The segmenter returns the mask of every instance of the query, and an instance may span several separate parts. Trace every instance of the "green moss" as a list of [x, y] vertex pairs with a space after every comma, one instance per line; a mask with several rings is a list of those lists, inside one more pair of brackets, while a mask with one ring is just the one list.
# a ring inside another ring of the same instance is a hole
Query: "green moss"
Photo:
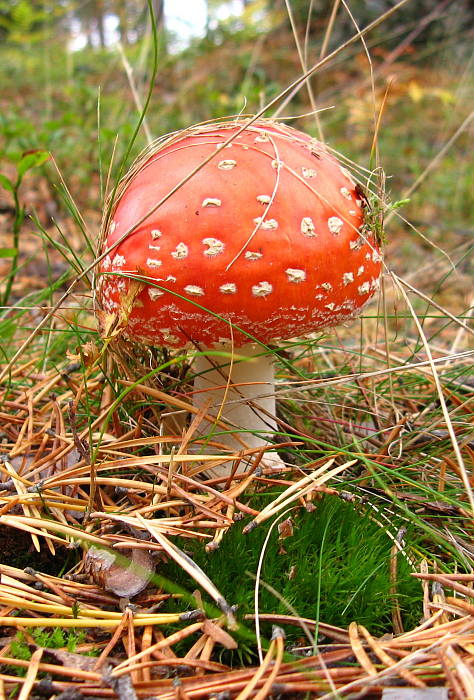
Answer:
[[[310, 514], [301, 508], [293, 517], [293, 534], [279, 541], [277, 526], [272, 531], [265, 551], [261, 577], [263, 583], [260, 587], [259, 608], [261, 613], [295, 614], [346, 628], [353, 619], [363, 624], [375, 635], [392, 631], [392, 609], [397, 598], [405, 625], [408, 629], [417, 623], [421, 614], [421, 590], [418, 582], [410, 576], [410, 567], [402, 556], [398, 557], [398, 567], [396, 593], [391, 591], [390, 568], [392, 541], [387, 534], [364, 513], [337, 499], [327, 497], [319, 503], [315, 511]], [[207, 554], [201, 546], [192, 552], [195, 560], [207, 574], [230, 604], [237, 604], [241, 615], [254, 612], [254, 596], [255, 576], [262, 548], [271, 523], [265, 523], [246, 535], [241, 534], [245, 521], [233, 527], [224, 538], [218, 551]], [[192, 585], [173, 564], [162, 573], [189, 589]], [[264, 584], [276, 590], [280, 596], [274, 595]]]
[[[64, 629], [58, 628], [35, 628], [31, 630], [31, 635], [38, 647], [49, 649], [63, 649], [71, 653], [76, 652], [77, 646], [85, 642], [86, 634], [84, 630]], [[18, 632], [15, 638], [11, 643], [11, 657], [16, 659], [29, 661], [32, 655], [29, 644], [25, 639], [23, 632]], [[8, 673], [22, 677], [26, 675], [27, 668], [23, 668], [14, 666], [8, 666]], [[88, 656], [97, 656], [101, 651], [93, 649], [82, 653]]]

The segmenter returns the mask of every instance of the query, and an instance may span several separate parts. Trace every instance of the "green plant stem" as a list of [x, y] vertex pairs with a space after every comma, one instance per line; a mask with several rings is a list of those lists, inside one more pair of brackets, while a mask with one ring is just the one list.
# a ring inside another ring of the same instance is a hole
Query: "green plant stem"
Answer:
[[17, 182], [13, 190], [14, 203], [15, 209], [15, 219], [13, 225], [13, 248], [15, 252], [12, 258], [11, 270], [7, 280], [5, 291], [2, 300], [2, 306], [7, 306], [11, 293], [13, 285], [18, 269], [18, 268], [20, 233], [21, 227], [24, 221], [25, 215], [25, 211], [24, 207], [20, 205], [18, 194], [18, 187], [19, 183]]

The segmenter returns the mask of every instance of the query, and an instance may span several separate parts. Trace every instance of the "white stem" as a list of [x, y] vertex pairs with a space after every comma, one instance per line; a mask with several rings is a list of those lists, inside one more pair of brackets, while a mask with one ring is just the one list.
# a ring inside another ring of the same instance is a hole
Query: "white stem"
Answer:
[[[277, 429], [277, 424], [271, 416], [275, 416], [274, 367], [271, 355], [257, 356], [263, 350], [255, 345], [247, 345], [233, 351], [233, 354], [246, 359], [240, 360], [234, 359], [231, 365], [230, 359], [212, 355], [195, 357], [194, 368], [195, 374], [193, 404], [197, 409], [209, 404], [207, 413], [229, 424], [230, 432], [216, 435], [216, 440], [235, 452], [243, 448], [242, 441], [248, 447], [253, 448], [267, 446], [272, 435]], [[199, 434], [222, 433], [222, 428], [204, 419], [198, 429]], [[282, 466], [282, 461], [275, 452], [266, 453], [264, 463], [268, 466]], [[213, 475], [226, 476], [231, 470], [231, 463], [213, 471]]]

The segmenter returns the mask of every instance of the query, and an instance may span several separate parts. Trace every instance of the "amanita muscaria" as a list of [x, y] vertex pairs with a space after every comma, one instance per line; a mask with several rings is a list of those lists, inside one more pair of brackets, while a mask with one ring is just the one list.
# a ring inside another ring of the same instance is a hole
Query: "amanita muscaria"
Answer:
[[[345, 322], [357, 314], [378, 288], [382, 259], [377, 239], [364, 220], [364, 204], [352, 176], [321, 143], [292, 128], [269, 120], [234, 119], [227, 121], [198, 125], [160, 139], [133, 167], [120, 184], [103, 231], [103, 251], [116, 245], [100, 262], [97, 302], [105, 330], [118, 315], [125, 334], [131, 339], [148, 345], [231, 351], [252, 360], [233, 364], [231, 382], [240, 385], [234, 390], [231, 386], [221, 411], [230, 361], [215, 357], [197, 357], [193, 363], [196, 375], [193, 402], [199, 407], [209, 402], [208, 414], [220, 416], [234, 433], [240, 428], [239, 440], [230, 432], [215, 438], [233, 451], [242, 449], [242, 441], [250, 447], [265, 446], [276, 429], [273, 362], [271, 353], [265, 354], [265, 346]], [[206, 421], [200, 431], [211, 430]], [[133, 287], [132, 277], [142, 283]], [[203, 162], [203, 167], [185, 180]]]

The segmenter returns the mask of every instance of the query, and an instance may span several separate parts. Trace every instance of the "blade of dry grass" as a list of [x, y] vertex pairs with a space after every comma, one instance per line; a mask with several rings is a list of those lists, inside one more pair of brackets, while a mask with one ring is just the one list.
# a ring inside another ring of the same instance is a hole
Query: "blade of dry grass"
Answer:
[[440, 382], [432, 356], [430, 347], [415, 311], [402, 285], [393, 277], [395, 283], [398, 287], [412, 316], [425, 349], [436, 386], [437, 391], [443, 414], [456, 457], [466, 492], [473, 515], [474, 515], [474, 496], [464, 462], [453, 427]]

